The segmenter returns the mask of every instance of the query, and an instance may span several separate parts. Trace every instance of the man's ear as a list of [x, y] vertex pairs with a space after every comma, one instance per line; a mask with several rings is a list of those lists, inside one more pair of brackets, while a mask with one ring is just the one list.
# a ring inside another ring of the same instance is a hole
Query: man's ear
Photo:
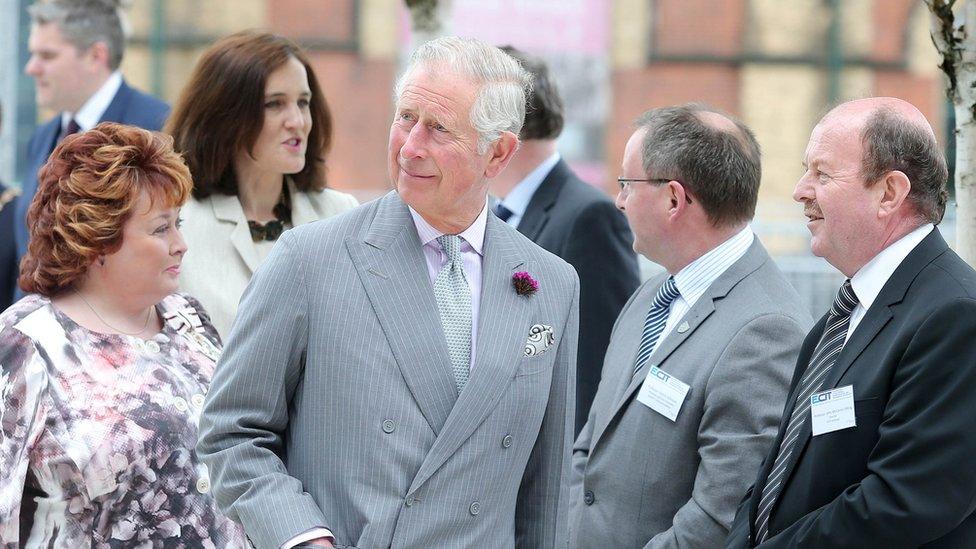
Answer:
[[682, 184], [674, 180], [667, 182], [668, 204], [668, 216], [672, 218], [682, 213], [691, 203], [690, 197]]
[[489, 179], [501, 173], [514, 156], [517, 150], [519, 142], [518, 138], [513, 132], [503, 131], [498, 139], [491, 145], [489, 150], [491, 157], [484, 173], [485, 177]]
[[100, 41], [93, 43], [86, 53], [86, 55], [93, 65], [102, 66], [107, 70], [111, 71], [110, 64], [110, 56], [109, 49], [106, 43]]
[[879, 217], [887, 217], [899, 211], [905, 204], [907, 198], [911, 190], [911, 183], [907, 175], [898, 170], [893, 170], [884, 175], [876, 185], [880, 185], [882, 193], [880, 199], [878, 214]]

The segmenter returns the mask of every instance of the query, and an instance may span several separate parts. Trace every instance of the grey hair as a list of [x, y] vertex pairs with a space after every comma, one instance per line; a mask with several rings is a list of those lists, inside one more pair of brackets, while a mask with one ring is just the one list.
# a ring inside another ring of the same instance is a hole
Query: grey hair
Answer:
[[[712, 224], [717, 227], [727, 227], [752, 219], [755, 213], [761, 176], [761, 153], [759, 145], [751, 130], [734, 117], [706, 105], [691, 103], [679, 106], [653, 109], [644, 113], [636, 122], [638, 129], [647, 129], [642, 146], [642, 167], [647, 175], [657, 178], [670, 178], [678, 180], [692, 196], [698, 199]], [[702, 118], [705, 113], [718, 114], [732, 123], [732, 127], [717, 127]]]
[[395, 87], [395, 98], [399, 100], [409, 77], [419, 67], [429, 70], [442, 70], [469, 78], [481, 87], [470, 111], [470, 122], [479, 134], [478, 153], [483, 155], [504, 131], [518, 135], [524, 123], [526, 98], [532, 89], [532, 77], [517, 61], [498, 48], [475, 39], [450, 36], [436, 39], [421, 45], [412, 55], [407, 69], [398, 80]]
[[918, 216], [926, 222], [939, 224], [943, 218], [948, 197], [947, 183], [948, 173], [946, 160], [930, 128], [901, 116], [893, 110], [881, 106], [869, 116], [862, 130], [861, 138], [863, 153], [861, 171], [867, 185], [874, 184], [890, 172], [895, 170], [903, 172], [911, 183], [908, 199], [915, 206]]
[[36, 3], [27, 8], [34, 25], [56, 24], [66, 40], [80, 51], [85, 51], [98, 42], [106, 44], [109, 54], [108, 64], [111, 70], [116, 70], [120, 65], [123, 57], [126, 37], [129, 32], [128, 22], [123, 10], [128, 1], [122, 0], [49, 0]]

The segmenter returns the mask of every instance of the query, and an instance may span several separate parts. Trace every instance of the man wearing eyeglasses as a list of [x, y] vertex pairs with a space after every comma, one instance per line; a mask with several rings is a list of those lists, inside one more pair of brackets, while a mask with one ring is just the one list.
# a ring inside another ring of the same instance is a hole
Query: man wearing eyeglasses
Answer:
[[634, 249], [668, 271], [642, 285], [623, 309], [612, 334], [599, 387], [588, 420], [574, 446], [571, 519], [573, 547], [708, 548], [722, 546], [738, 504], [775, 435], [796, 356], [811, 319], [800, 300], [748, 225], [755, 211], [761, 172], [759, 147], [751, 131], [740, 122], [705, 106], [693, 104], [652, 110], [641, 116], [625, 150], [616, 205], [623, 211], [634, 234]]

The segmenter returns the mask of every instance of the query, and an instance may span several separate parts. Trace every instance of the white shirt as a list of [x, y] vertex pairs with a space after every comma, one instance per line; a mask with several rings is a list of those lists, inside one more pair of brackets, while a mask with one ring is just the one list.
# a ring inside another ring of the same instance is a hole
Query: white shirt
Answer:
[[[487, 202], [480, 214], [470, 226], [459, 234], [461, 241], [462, 268], [471, 291], [472, 302], [471, 367], [475, 362], [478, 319], [482, 281], [482, 268], [483, 250], [487, 219]], [[445, 234], [432, 226], [416, 211], [408, 207], [423, 247], [423, 251], [432, 287], [439, 272], [448, 259], [436, 239]], [[323, 537], [334, 538], [333, 534], [326, 528], [317, 527], [292, 538], [282, 545], [280, 549], [289, 549], [303, 542]]]
[[680, 295], [671, 303], [665, 327], [654, 346], [652, 353], [692, 307], [714, 281], [745, 254], [754, 241], [754, 235], [750, 227], [746, 226], [732, 237], [704, 254], [674, 275], [675, 283]]
[[504, 199], [500, 200], [499, 203], [513, 213], [505, 222], [511, 226], [517, 228], [533, 196], [546, 177], [559, 161], [561, 157], [559, 153], [555, 152], [536, 167], [511, 190]]
[[103, 84], [82, 106], [77, 112], [73, 113], [65, 111], [61, 113], [61, 126], [62, 132], [66, 130], [73, 117], [79, 127], [79, 131], [86, 131], [97, 125], [113, 100], [122, 84], [122, 74], [118, 71], [114, 71]]
[[852, 288], [858, 299], [858, 303], [852, 311], [845, 343], [850, 337], [871, 306], [890, 277], [907, 256], [934, 228], [934, 224], [928, 223], [917, 228], [890, 245], [879, 253], [853, 275], [851, 279]]

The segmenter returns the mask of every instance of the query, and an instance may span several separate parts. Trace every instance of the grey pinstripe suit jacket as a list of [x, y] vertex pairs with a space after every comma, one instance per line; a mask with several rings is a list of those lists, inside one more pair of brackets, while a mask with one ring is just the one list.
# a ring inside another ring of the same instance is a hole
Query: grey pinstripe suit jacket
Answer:
[[[458, 396], [421, 245], [408, 209], [394, 192], [335, 218], [299, 227], [285, 233], [244, 294], [238, 316], [215, 375], [201, 420], [199, 451], [210, 469], [217, 501], [230, 517], [243, 523], [251, 541], [259, 548], [276, 548], [291, 537], [318, 525], [331, 529], [339, 545], [366, 549], [392, 547], [553, 547], [564, 543], [574, 403], [574, 366], [576, 362], [578, 280], [572, 268], [490, 214], [486, 230], [477, 356], [466, 389]], [[531, 325], [538, 323], [553, 326], [556, 339], [549, 351], [529, 358], [522, 355]], [[512, 290], [511, 275], [521, 269], [530, 272], [542, 286], [534, 296], [519, 296]]]

